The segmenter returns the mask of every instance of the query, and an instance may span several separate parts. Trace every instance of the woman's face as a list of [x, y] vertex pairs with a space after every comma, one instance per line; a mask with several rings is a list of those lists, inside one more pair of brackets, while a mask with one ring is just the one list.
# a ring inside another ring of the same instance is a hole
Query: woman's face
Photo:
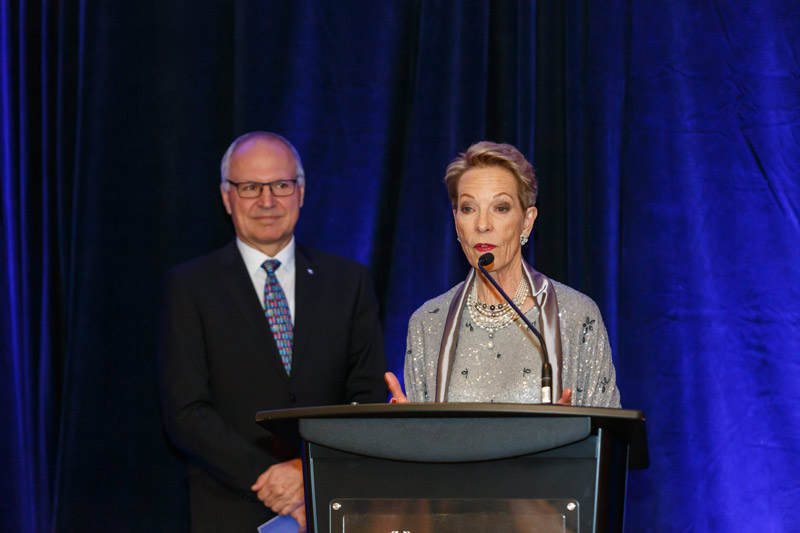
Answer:
[[454, 211], [456, 230], [461, 240], [461, 246], [470, 264], [476, 269], [479, 257], [485, 253], [490, 252], [496, 257], [490, 270], [500, 273], [507, 267], [521, 264], [521, 255], [520, 234], [529, 235], [537, 214], [536, 207], [531, 207], [523, 210], [518, 199], [516, 181], [512, 173], [504, 168], [495, 166], [470, 169], [462, 175], [458, 183], [457, 207]]

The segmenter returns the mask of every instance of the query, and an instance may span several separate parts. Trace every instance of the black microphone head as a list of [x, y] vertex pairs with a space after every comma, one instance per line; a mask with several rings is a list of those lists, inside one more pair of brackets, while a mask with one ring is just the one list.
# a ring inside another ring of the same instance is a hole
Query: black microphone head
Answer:
[[481, 255], [479, 259], [479, 265], [484, 266], [484, 267], [490, 265], [494, 262], [494, 255], [491, 253], [486, 253], [482, 255]]

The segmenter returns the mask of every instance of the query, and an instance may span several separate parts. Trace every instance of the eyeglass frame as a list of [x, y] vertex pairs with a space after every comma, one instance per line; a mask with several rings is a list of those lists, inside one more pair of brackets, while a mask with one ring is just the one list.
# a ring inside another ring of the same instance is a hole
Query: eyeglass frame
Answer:
[[[283, 180], [276, 180], [272, 182], [265, 183], [261, 182], [253, 182], [249, 181], [245, 182], [237, 182], [227, 179], [225, 181], [230, 184], [235, 186], [238, 195], [242, 198], [258, 198], [263, 194], [263, 190], [265, 186], [269, 188], [271, 194], [276, 197], [284, 197], [291, 196], [295, 191], [297, 185], [298, 179]], [[239, 187], [243, 185], [258, 185], [258, 194], [250, 197], [243, 196]], [[276, 194], [274, 186], [279, 183], [283, 184], [290, 183], [292, 184], [290, 193], [285, 194]]]

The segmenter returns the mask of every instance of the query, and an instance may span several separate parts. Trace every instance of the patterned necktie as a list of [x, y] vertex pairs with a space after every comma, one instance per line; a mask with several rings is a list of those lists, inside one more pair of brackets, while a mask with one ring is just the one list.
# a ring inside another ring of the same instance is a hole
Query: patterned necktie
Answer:
[[267, 278], [264, 290], [264, 302], [265, 314], [267, 318], [287, 375], [291, 374], [293, 332], [290, 312], [287, 299], [275, 273], [280, 264], [279, 260], [267, 260], [261, 266], [267, 273]]

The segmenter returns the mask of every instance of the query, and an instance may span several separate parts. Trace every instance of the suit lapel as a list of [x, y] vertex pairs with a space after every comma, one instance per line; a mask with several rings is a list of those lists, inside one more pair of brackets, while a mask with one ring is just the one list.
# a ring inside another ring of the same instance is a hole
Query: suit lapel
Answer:
[[301, 367], [305, 360], [304, 351], [309, 335], [313, 334], [313, 324], [319, 324], [315, 302], [319, 284], [319, 275], [315, 270], [308, 256], [298, 245], [295, 254], [296, 281], [295, 292], [295, 319], [293, 345], [293, 373]]
[[263, 347], [262, 353], [264, 357], [274, 369], [279, 371], [279, 375], [287, 377], [276, 345], [262, 307], [254, 291], [252, 282], [243, 260], [234, 241], [228, 246], [224, 250], [219, 263], [220, 268], [219, 275], [221, 282], [236, 303], [247, 326], [251, 331], [252, 337], [258, 347]]

